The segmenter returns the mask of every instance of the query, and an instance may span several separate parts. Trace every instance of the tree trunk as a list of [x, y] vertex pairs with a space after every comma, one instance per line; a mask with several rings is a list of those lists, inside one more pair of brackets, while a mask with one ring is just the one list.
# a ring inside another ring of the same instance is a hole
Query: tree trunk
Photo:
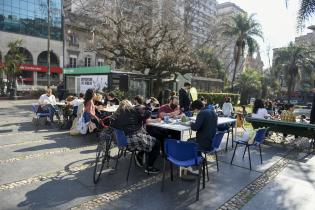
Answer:
[[248, 99], [248, 94], [245, 90], [245, 92], [242, 92], [240, 96], [240, 105], [247, 105]]
[[290, 103], [292, 90], [292, 84], [293, 86], [292, 82], [293, 83], [292, 79], [291, 75], [288, 81], [288, 88], [287, 92], [288, 98], [288, 103]]
[[241, 51], [241, 47], [239, 46], [238, 45], [236, 54], [235, 59], [235, 64], [233, 74], [231, 86], [231, 91], [234, 92], [234, 83], [235, 81], [237, 68], [239, 64]]

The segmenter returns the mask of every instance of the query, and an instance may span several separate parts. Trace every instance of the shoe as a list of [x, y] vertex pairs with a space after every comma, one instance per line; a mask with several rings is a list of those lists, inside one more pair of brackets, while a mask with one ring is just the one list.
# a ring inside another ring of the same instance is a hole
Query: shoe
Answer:
[[143, 168], [144, 166], [143, 162], [143, 158], [142, 158], [137, 155], [135, 155], [135, 162], [138, 167]]
[[148, 167], [145, 169], [145, 173], [152, 174], [156, 174], [160, 172], [160, 170], [154, 167]]

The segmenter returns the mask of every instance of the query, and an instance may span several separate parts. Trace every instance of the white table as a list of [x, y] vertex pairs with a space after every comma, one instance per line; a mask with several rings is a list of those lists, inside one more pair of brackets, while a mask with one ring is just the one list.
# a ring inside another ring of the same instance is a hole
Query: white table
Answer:
[[105, 107], [98, 110], [100, 111], [112, 113], [116, 112], [119, 106], [117, 105], [113, 105], [115, 106]]
[[66, 103], [64, 102], [56, 102], [56, 104], [54, 105], [59, 106], [66, 106]]
[[[148, 125], [157, 127], [166, 129], [173, 130], [181, 132], [181, 139], [179, 140], [184, 140], [183, 138], [185, 130], [186, 131], [188, 131], [192, 128], [188, 125], [185, 125], [177, 123], [164, 123], [163, 121], [159, 123], [149, 123]], [[224, 124], [236, 122], [236, 119], [229, 118], [225, 117], [218, 117], [218, 125], [222, 125]], [[196, 117], [191, 117], [190, 119], [193, 121], [197, 120], [196, 119]]]

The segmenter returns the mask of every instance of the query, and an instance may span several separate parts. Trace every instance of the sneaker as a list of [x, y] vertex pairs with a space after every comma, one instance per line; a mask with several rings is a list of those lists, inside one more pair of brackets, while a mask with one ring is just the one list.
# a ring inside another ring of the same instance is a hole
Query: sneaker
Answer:
[[154, 167], [148, 167], [145, 169], [145, 173], [152, 174], [156, 174], [160, 172], [160, 170]]
[[138, 167], [143, 168], [144, 167], [143, 162], [143, 158], [142, 158], [137, 155], [135, 155], [135, 162]]

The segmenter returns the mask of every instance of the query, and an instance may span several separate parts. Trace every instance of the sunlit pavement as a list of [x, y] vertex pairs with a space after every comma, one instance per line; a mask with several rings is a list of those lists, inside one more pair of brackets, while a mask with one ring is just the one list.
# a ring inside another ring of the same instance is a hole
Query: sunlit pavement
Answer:
[[[32, 122], [31, 104], [36, 101], [26, 100], [22, 101], [0, 101], [0, 209], [145, 209], [237, 209], [241, 208], [248, 209], [315, 209], [312, 200], [315, 194], [315, 158], [311, 155], [305, 157], [301, 154], [297, 156], [289, 149], [279, 146], [263, 145], [263, 164], [260, 164], [259, 155], [254, 149], [252, 153], [253, 171], [249, 170], [248, 159], [247, 155], [242, 159], [243, 148], [238, 148], [233, 166], [229, 164], [233, 152], [230, 147], [228, 152], [219, 152], [219, 173], [212, 159], [209, 163], [209, 171], [210, 181], [206, 183], [206, 188], [201, 190], [199, 202], [195, 202], [196, 185], [194, 181], [183, 181], [176, 176], [173, 183], [167, 177], [164, 193], [160, 192], [161, 180], [161, 175], [149, 176], [141, 169], [137, 168], [133, 165], [128, 184], [125, 178], [127, 170], [128, 158], [122, 158], [119, 162], [117, 171], [105, 169], [100, 181], [96, 186], [92, 181], [93, 169], [97, 139], [96, 135], [80, 136], [70, 136], [67, 131], [60, 130], [55, 126], [42, 126], [36, 132]], [[161, 168], [161, 158], [157, 162], [157, 166]], [[225, 146], [225, 140], [221, 144]]]

